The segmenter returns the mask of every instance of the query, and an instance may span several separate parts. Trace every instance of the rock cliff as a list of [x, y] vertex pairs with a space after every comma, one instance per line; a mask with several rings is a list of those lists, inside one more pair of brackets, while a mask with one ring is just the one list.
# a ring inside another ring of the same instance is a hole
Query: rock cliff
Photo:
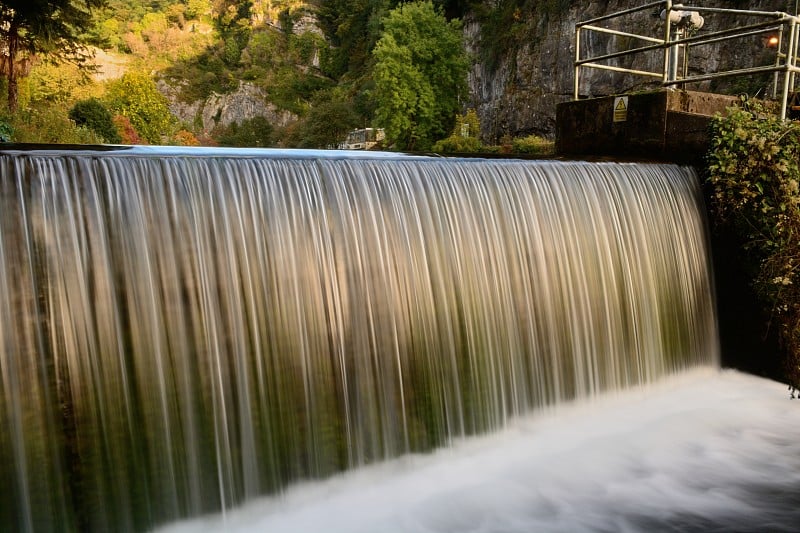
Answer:
[[182, 101], [178, 95], [178, 89], [172, 87], [163, 81], [159, 83], [159, 90], [167, 96], [171, 112], [183, 122], [194, 126], [194, 128], [206, 133], [229, 126], [234, 123], [240, 124], [245, 121], [257, 117], [265, 117], [274, 127], [283, 127], [297, 120], [297, 116], [289, 111], [279, 109], [269, 101], [268, 96], [259, 88], [253, 84], [240, 81], [238, 89], [228, 94], [212, 94], [207, 99], [195, 101], [189, 103]]

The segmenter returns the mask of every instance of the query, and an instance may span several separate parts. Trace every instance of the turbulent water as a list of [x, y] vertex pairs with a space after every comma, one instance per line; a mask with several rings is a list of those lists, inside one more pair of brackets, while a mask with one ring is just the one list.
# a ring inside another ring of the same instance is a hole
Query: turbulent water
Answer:
[[125, 152], [0, 152], [0, 425], [0, 473], [3, 483], [0, 529], [142, 530], [178, 518], [224, 509], [296, 482], [448, 444], [467, 435], [499, 430], [517, 416], [542, 407], [652, 381], [692, 367], [717, 363], [717, 342], [703, 209], [694, 171], [670, 165], [499, 161], [256, 151], [180, 151], [138, 149]]
[[790, 399], [785, 385], [736, 372], [699, 369], [649, 385], [521, 417], [496, 434], [456, 441], [452, 447], [427, 455], [411, 455], [323, 480], [294, 486], [280, 496], [258, 499], [228, 513], [164, 526], [160, 533], [319, 533], [519, 533], [542, 532], [579, 533], [709, 533], [795, 533], [800, 523], [800, 405]]

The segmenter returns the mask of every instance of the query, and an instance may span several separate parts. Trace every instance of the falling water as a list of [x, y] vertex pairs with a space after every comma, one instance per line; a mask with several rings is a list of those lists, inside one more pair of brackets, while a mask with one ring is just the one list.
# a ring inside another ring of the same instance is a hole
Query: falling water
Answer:
[[693, 170], [670, 165], [467, 160], [394, 156], [346, 156], [340, 153], [139, 149], [112, 152], [0, 151], [0, 346], [0, 530], [141, 530], [182, 517], [223, 510], [298, 480], [315, 478], [408, 453], [446, 445], [455, 438], [501, 429], [515, 416], [543, 406], [652, 381], [687, 368], [717, 363], [717, 340], [702, 201]]

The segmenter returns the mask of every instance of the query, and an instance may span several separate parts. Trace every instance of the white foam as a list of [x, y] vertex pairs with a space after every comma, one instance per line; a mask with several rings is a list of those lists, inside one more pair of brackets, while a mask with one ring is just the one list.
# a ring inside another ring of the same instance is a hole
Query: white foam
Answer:
[[658, 385], [602, 397], [591, 402], [565, 406], [520, 419], [502, 433], [465, 440], [429, 455], [409, 456], [321, 481], [295, 485], [280, 496], [261, 499], [221, 515], [172, 524], [160, 530], [165, 533], [216, 532], [477, 532], [596, 531], [685, 530], [719, 528], [790, 530], [798, 518], [800, 495], [800, 402], [790, 400], [786, 385], [736, 372], [705, 369], [669, 379]]

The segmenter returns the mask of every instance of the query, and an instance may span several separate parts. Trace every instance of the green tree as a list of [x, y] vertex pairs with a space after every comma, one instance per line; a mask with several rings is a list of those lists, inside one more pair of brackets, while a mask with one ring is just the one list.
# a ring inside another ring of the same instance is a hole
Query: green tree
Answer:
[[376, 126], [384, 128], [388, 139], [396, 148], [424, 150], [429, 149], [433, 141], [446, 135], [460, 106], [460, 98], [467, 91], [466, 80], [469, 63], [462, 41], [461, 22], [456, 19], [448, 22], [429, 0], [402, 5], [391, 11], [383, 21], [384, 31], [373, 52], [376, 61], [373, 71], [375, 87], [373, 93], [377, 106], [375, 114]]
[[325, 148], [337, 145], [345, 139], [348, 133], [362, 123], [360, 118], [353, 109], [351, 103], [341, 91], [335, 89], [331, 91], [321, 91], [314, 100], [306, 116], [298, 126], [292, 144], [297, 147], [306, 148]]
[[370, 64], [370, 54], [380, 36], [381, 21], [396, 2], [392, 0], [323, 0], [318, 10], [318, 19], [321, 27], [332, 47], [326, 50], [322, 58], [322, 69], [329, 75], [337, 79], [345, 75], [354, 80], [362, 78]]
[[166, 97], [159, 92], [153, 79], [147, 74], [140, 72], [128, 72], [121, 78], [110, 83], [106, 95], [106, 101], [110, 110], [127, 118], [141, 137], [149, 143], [156, 144], [162, 142], [163, 137], [170, 135], [175, 126], [175, 121], [169, 109]]
[[116, 144], [121, 142], [121, 138], [113, 122], [113, 117], [107, 108], [97, 98], [91, 98], [79, 101], [69, 110], [69, 118], [73, 120], [78, 126], [83, 126], [95, 132], [107, 142]]
[[273, 127], [265, 117], [257, 116], [250, 119], [243, 120], [241, 124], [234, 122], [219, 135], [218, 141], [221, 146], [254, 147], [269, 147], [272, 143], [272, 139]]
[[18, 105], [18, 76], [20, 72], [18, 62], [26, 57], [36, 56], [46, 56], [57, 61], [66, 61], [81, 65], [85, 64], [90, 55], [82, 40], [84, 35], [92, 25], [92, 10], [104, 6], [106, 0], [3, 0], [0, 4], [0, 40], [4, 49], [3, 73], [7, 79], [7, 87], [8, 95], [7, 104], [10, 111], [15, 111]]
[[21, 106], [37, 106], [43, 104], [57, 104], [66, 108], [77, 100], [87, 98], [97, 91], [92, 81], [80, 68], [73, 65], [55, 65], [47, 63], [39, 63], [33, 67], [25, 79], [21, 80], [18, 101]]

